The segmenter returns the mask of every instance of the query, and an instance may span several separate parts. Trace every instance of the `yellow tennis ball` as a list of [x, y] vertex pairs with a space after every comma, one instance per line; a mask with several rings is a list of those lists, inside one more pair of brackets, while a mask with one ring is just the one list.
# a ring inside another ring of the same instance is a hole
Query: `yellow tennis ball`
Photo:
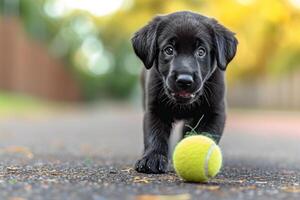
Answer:
[[176, 172], [180, 177], [186, 181], [193, 182], [207, 182], [211, 178], [217, 175], [222, 165], [222, 154], [220, 149], [214, 141], [208, 137], [200, 135], [194, 135], [192, 136], [188, 136], [178, 143], [174, 151], [173, 156], [173, 164]]

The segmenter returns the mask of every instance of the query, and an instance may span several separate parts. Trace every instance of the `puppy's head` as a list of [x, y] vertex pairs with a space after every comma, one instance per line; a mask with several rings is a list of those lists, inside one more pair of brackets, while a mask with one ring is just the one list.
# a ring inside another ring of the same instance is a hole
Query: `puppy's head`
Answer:
[[228, 64], [235, 55], [238, 42], [233, 33], [220, 24], [216, 20], [191, 12], [178, 12], [169, 15], [156, 17], [147, 25], [134, 34], [132, 42], [135, 53], [143, 62], [147, 70], [154, 66], [163, 80], [165, 91], [169, 97], [179, 103], [187, 104], [191, 103], [201, 95], [203, 91], [203, 86], [216, 69], [225, 70]]

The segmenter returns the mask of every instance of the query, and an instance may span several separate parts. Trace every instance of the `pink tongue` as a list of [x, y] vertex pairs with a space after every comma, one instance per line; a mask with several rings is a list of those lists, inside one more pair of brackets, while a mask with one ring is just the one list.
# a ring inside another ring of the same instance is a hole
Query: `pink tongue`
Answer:
[[178, 95], [184, 97], [189, 97], [190, 95], [190, 93], [183, 91], [181, 92], [179, 92]]

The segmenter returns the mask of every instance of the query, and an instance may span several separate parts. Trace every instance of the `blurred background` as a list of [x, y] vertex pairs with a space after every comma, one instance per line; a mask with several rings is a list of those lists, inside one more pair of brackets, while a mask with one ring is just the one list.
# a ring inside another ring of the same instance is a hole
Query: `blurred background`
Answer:
[[35, 97], [45, 100], [82, 102], [101, 101], [109, 99], [128, 101], [140, 99], [139, 90], [137, 83], [142, 64], [135, 56], [131, 48], [130, 39], [133, 33], [157, 14], [164, 14], [180, 10], [192, 10], [215, 18], [235, 32], [239, 41], [237, 56], [230, 65], [227, 75], [229, 104], [234, 107], [255, 107], [279, 109], [291, 109], [300, 108], [300, 94], [299, 90], [300, 78], [300, 0], [294, 0], [219, 0], [215, 1], [199, 0], [170, 1], [158, 0], [112, 0], [107, 2], [88, 0], [0, 0], [0, 84], [1, 94], [18, 94]]
[[[22, 145], [35, 149], [43, 149], [44, 141], [53, 144], [53, 151], [69, 142], [69, 147], [77, 151], [75, 143], [79, 145], [82, 151], [93, 148], [100, 149], [108, 144], [120, 145], [127, 149], [131, 142], [126, 140], [112, 141], [112, 137], [118, 138], [122, 131], [130, 132], [126, 137], [136, 140], [137, 147], [131, 152], [139, 153], [142, 144], [141, 121], [142, 116], [141, 103], [141, 92], [138, 82], [142, 64], [134, 54], [130, 41], [131, 35], [156, 15], [183, 10], [189, 10], [213, 17], [236, 33], [239, 43], [237, 54], [227, 71], [229, 115], [227, 131], [233, 133], [248, 132], [280, 134], [300, 134], [299, 122], [300, 98], [300, 0], [294, 0], [180, 0], [176, 1], [164, 0], [112, 0], [108, 1], [92, 0], [0, 0], [0, 117], [1, 121], [0, 132], [2, 146], [15, 144]], [[99, 138], [104, 131], [106, 136], [96, 140], [92, 138]], [[36, 137], [41, 133], [46, 133], [43, 137]], [[18, 139], [21, 134], [23, 139]]]

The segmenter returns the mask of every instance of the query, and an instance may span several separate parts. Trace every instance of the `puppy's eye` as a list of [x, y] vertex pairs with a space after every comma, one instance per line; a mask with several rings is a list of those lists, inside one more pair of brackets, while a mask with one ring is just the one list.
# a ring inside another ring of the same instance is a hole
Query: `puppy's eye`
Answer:
[[174, 49], [170, 46], [169, 46], [165, 48], [164, 51], [167, 55], [173, 55], [174, 53]]
[[205, 48], [201, 47], [197, 50], [197, 55], [200, 57], [204, 57], [206, 55], [206, 51]]

